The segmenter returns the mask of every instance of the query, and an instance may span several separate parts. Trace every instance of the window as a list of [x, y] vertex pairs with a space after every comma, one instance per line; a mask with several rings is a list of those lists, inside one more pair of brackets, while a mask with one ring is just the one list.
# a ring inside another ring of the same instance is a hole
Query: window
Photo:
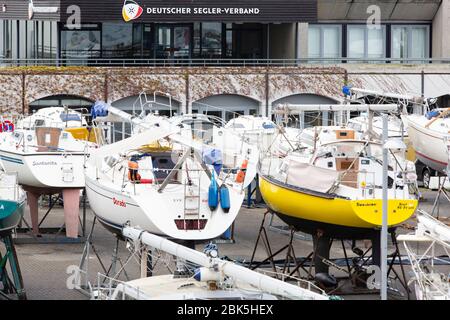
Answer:
[[194, 53], [195, 57], [208, 58], [206, 59], [220, 58], [222, 55], [222, 23], [209, 22], [205, 23], [194, 23]]
[[1, 20], [0, 21], [1, 28], [0, 31], [1, 31], [0, 36], [0, 58], [9, 58], [10, 56], [10, 40], [9, 42], [10, 34], [10, 25], [9, 21]]
[[347, 28], [347, 58], [369, 59], [380, 59], [385, 57], [385, 25], [378, 29], [370, 29], [363, 25], [349, 25]]
[[[100, 47], [101, 35], [100, 28], [96, 25], [85, 25], [79, 30], [61, 30], [61, 56], [66, 59], [74, 59], [73, 64], [81, 64], [82, 60], [94, 57], [100, 57]], [[71, 60], [67, 60], [66, 63], [71, 64]]]
[[53, 21], [37, 21], [15, 20], [0, 20], [0, 57], [16, 59], [50, 58], [55, 58], [57, 53], [57, 23]]
[[226, 41], [225, 56], [228, 58], [232, 58], [233, 56], [233, 28], [231, 23], [227, 23], [225, 29], [226, 27], [226, 31], [225, 38], [226, 36], [225, 43]]
[[202, 45], [202, 57], [212, 58], [221, 57], [222, 39], [222, 23], [202, 23], [202, 35], [201, 39]]
[[118, 58], [129, 57], [131, 56], [133, 41], [133, 29], [132, 31], [133, 25], [131, 24], [117, 23], [104, 23], [102, 33], [102, 53], [103, 57], [114, 58]]
[[[423, 58], [429, 58], [429, 26], [425, 25], [392, 25], [392, 58], [408, 58], [412, 59]], [[414, 62], [419, 62], [417, 61], [411, 61]]]
[[[310, 25], [308, 33], [308, 54], [309, 58], [333, 58], [333, 59], [341, 57], [341, 25]], [[329, 62], [335, 62], [334, 60]]]

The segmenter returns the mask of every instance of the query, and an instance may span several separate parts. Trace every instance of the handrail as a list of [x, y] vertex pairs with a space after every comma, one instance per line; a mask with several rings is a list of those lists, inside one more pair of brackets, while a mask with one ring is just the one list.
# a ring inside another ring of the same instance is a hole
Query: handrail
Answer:
[[250, 59], [228, 58], [207, 59], [201, 58], [134, 58], [102, 58], [92, 57], [76, 58], [61, 58], [0, 58], [0, 66], [63, 66], [67, 65], [112, 66], [122, 67], [127, 66], [133, 66], [137, 67], [146, 66], [157, 66], [161, 67], [182, 66], [204, 67], [209, 66], [241, 66], [245, 67], [260, 66], [279, 66], [284, 67], [295, 66], [301, 64], [319, 64], [368, 63], [419, 64], [442, 63], [450, 63], [450, 57], [442, 58], [361, 58], [335, 57], [309, 58], [285, 59]]

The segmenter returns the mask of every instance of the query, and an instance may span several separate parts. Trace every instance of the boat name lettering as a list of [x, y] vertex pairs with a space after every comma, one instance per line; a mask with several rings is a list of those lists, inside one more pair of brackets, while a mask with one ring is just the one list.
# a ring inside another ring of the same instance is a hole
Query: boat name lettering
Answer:
[[404, 203], [400, 202], [401, 203], [398, 203], [397, 209], [401, 210], [404, 209], [402, 210], [407, 209], [408, 209], [412, 206], [408, 203]]
[[115, 198], [111, 199], [113, 200], [114, 205], [120, 206], [125, 208], [126, 206], [126, 202], [122, 200], [119, 200]]
[[357, 203], [357, 206], [360, 207], [375, 207], [376, 205], [376, 203]]
[[55, 166], [58, 164], [54, 161], [33, 161], [33, 166]]

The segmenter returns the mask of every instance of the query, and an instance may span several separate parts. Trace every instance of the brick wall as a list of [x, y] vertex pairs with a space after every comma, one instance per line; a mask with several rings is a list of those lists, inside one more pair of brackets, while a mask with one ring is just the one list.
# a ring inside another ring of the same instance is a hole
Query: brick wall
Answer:
[[100, 99], [113, 102], [123, 98], [136, 95], [144, 91], [149, 94], [157, 91], [169, 93], [176, 100], [180, 102], [183, 111], [189, 111], [192, 103], [206, 97], [219, 94], [233, 94], [245, 96], [259, 101], [261, 105], [261, 113], [265, 114], [266, 106], [281, 98], [292, 95], [305, 93], [321, 95], [338, 100], [342, 99], [341, 89], [348, 81], [356, 86], [375, 90], [380, 89], [399, 93], [413, 91], [420, 95], [422, 73], [439, 75], [440, 92], [450, 92], [450, 68], [444, 65], [436, 66], [407, 66], [341, 65], [328, 67], [314, 66], [307, 66], [283, 68], [253, 68], [249, 67], [197, 68], [102, 68], [77, 67], [57, 68], [40, 67], [0, 69], [0, 109], [2, 113], [14, 111], [19, 113], [28, 112], [29, 103], [48, 96], [63, 94], [72, 95], [89, 99], [93, 101]]

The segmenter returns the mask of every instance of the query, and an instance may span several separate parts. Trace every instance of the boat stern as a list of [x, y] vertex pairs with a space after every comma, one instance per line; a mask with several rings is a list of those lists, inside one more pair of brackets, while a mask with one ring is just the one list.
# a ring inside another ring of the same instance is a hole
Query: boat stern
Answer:
[[21, 219], [23, 214], [24, 207], [25, 201], [20, 202], [7, 200], [0, 200], [0, 231], [3, 231], [13, 229], [17, 226]]
[[[364, 200], [358, 200], [352, 201], [352, 207], [356, 215], [362, 220], [376, 227], [382, 226], [382, 216], [383, 212], [382, 207], [383, 203], [381, 199], [366, 199]], [[418, 200], [414, 199], [390, 199], [388, 202], [388, 226], [396, 226], [408, 220], [414, 213], [418, 205]]]

